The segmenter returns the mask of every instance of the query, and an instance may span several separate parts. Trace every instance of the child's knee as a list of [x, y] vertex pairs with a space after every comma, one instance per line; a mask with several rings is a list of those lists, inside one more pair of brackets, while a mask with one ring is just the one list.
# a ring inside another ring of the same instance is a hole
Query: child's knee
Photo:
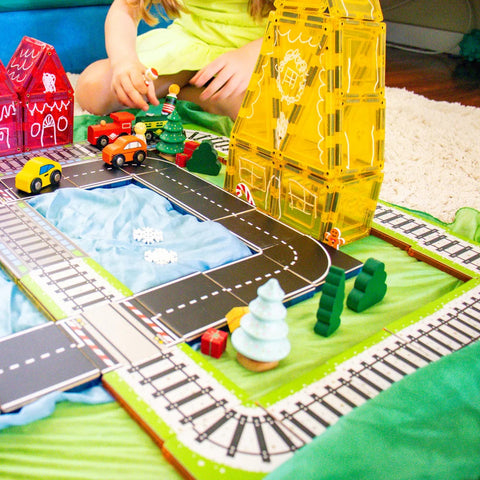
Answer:
[[84, 109], [95, 115], [104, 115], [108, 109], [109, 97], [108, 93], [110, 86], [109, 74], [105, 70], [102, 65], [92, 64], [83, 71], [78, 78], [75, 93], [78, 104]]

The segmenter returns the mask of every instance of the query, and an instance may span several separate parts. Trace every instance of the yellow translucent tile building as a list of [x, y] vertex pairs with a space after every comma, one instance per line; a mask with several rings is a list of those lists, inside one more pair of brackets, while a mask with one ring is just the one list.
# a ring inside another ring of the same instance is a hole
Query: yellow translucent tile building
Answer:
[[346, 243], [368, 235], [383, 178], [385, 113], [385, 28], [378, 0], [354, 0], [286, 1], [276, 0], [276, 10], [270, 14], [260, 55], [232, 133], [224, 188], [232, 192], [245, 192], [258, 208], [301, 231], [323, 240], [326, 233], [337, 227]]

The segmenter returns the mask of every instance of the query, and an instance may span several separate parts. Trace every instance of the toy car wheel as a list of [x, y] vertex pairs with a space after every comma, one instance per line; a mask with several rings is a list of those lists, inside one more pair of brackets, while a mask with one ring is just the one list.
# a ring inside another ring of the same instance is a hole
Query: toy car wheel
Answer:
[[125, 158], [124, 155], [118, 154], [120, 155], [115, 155], [112, 159], [112, 166], [116, 168], [119, 168], [123, 166], [125, 162]]
[[102, 150], [105, 146], [109, 144], [109, 139], [107, 136], [103, 135], [98, 138], [96, 144], [97, 148], [101, 149]]
[[145, 160], [146, 156], [146, 152], [142, 150], [136, 152], [133, 157], [134, 161], [138, 164], [140, 164]]
[[41, 179], [37, 177], [33, 179], [30, 185], [30, 189], [32, 194], [37, 194], [41, 191], [42, 187], [42, 183]]
[[149, 131], [146, 131], [145, 134], [146, 144], [150, 143], [154, 140], [154, 136], [153, 132]]
[[59, 170], [55, 170], [51, 173], [50, 177], [50, 181], [51, 185], [58, 185], [60, 182], [62, 174], [61, 173]]

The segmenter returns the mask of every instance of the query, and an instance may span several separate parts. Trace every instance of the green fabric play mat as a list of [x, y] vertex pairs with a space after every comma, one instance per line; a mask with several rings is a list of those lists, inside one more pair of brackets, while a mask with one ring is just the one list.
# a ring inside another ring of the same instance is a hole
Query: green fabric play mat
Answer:
[[[359, 480], [394, 479], [471, 480], [480, 478], [480, 346], [477, 342], [410, 375], [341, 419], [311, 443], [296, 453], [291, 460], [269, 475], [268, 479], [352, 479]], [[61, 479], [181, 479], [181, 475], [171, 466], [151, 439], [118, 404], [89, 405], [60, 403], [51, 417], [20, 427], [12, 427], [0, 432], [0, 478], [12, 480]], [[375, 237], [369, 237], [342, 248], [344, 252], [363, 261], [372, 256], [386, 264], [388, 290], [383, 302], [358, 315], [345, 308], [339, 330], [329, 338], [320, 338], [312, 332], [320, 293], [289, 308], [287, 313], [292, 351], [276, 370], [255, 375], [243, 369], [235, 360], [235, 352], [229, 342], [226, 353], [220, 359], [204, 358], [245, 392], [252, 401], [260, 400], [292, 380], [365, 341], [395, 321], [444, 296], [461, 284], [459, 280], [411, 257], [405, 252]], [[232, 124], [228, 120], [203, 113], [191, 104], [180, 102], [179, 109], [187, 129], [195, 125], [227, 135]], [[477, 241], [480, 235], [480, 214], [472, 209], [461, 209], [450, 231]], [[86, 138], [86, 126], [97, 121], [94, 116], [76, 117], [75, 136], [76, 141]], [[221, 176], [209, 179], [220, 186], [223, 182], [223, 170]], [[347, 281], [347, 293], [353, 286], [354, 278]]]

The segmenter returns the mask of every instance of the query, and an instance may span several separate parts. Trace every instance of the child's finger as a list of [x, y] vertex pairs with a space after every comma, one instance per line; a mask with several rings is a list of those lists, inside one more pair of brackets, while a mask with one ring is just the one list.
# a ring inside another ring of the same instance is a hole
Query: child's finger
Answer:
[[223, 85], [221, 89], [214, 93], [211, 98], [213, 100], [223, 100], [235, 94], [240, 93], [241, 89], [241, 83], [239, 79], [235, 77], [230, 77], [228, 81]]
[[132, 84], [129, 81], [126, 85], [122, 85], [123, 87], [123, 97], [119, 97], [123, 104], [131, 108], [139, 108], [143, 110], [148, 109], [148, 105], [144, 99], [144, 98]]
[[159, 105], [160, 102], [159, 101], [155, 93], [155, 86], [152, 81], [147, 90], [147, 99], [150, 104], [155, 105]]
[[215, 60], [200, 70], [194, 75], [189, 82], [197, 87], [202, 87], [223, 69], [223, 65]]
[[201, 94], [200, 97], [204, 100], [211, 98], [214, 94], [223, 88], [230, 78], [229, 73], [224, 69], [219, 72], [213, 79]]

